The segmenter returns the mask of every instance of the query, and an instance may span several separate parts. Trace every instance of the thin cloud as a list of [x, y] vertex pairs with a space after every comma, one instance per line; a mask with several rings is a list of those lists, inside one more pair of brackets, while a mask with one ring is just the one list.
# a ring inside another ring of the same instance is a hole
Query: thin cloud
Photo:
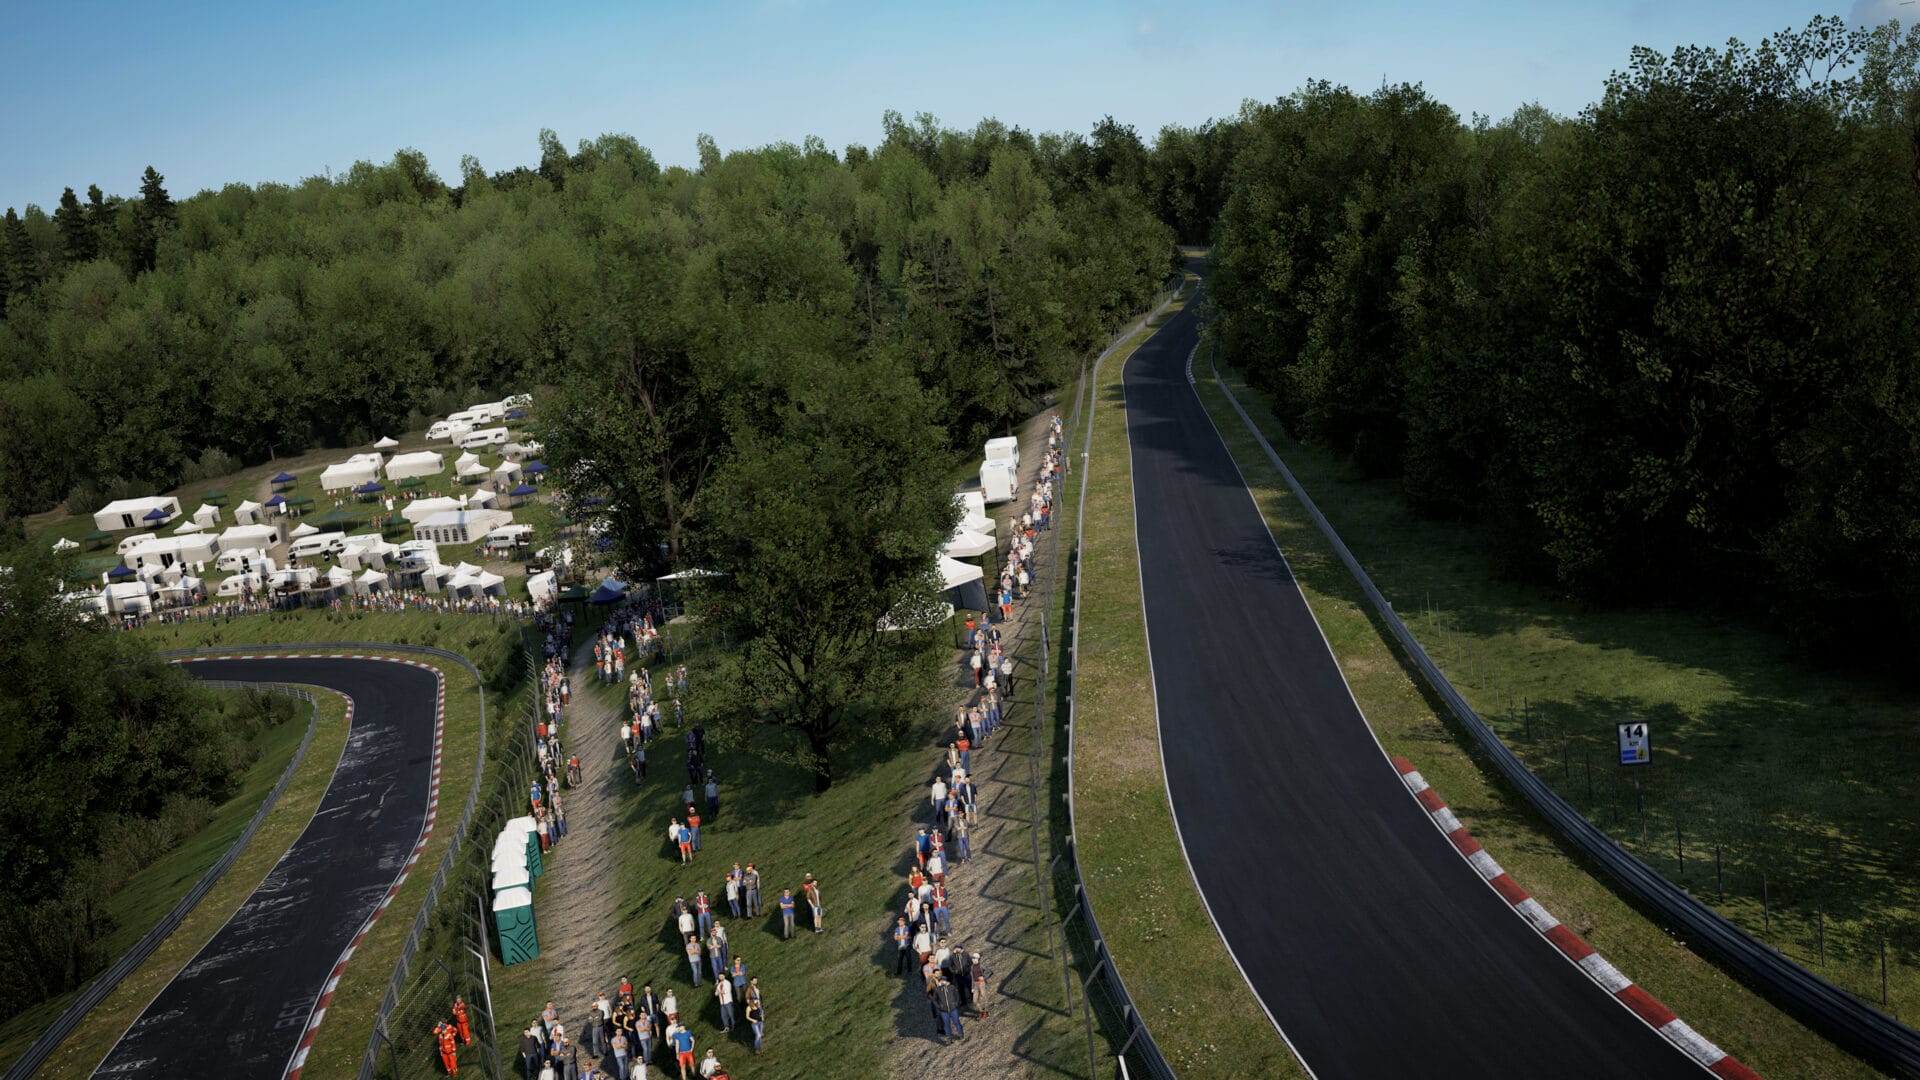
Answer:
[[1855, 25], [1877, 26], [1896, 19], [1904, 26], [1910, 25], [1920, 18], [1920, 5], [1904, 0], [1854, 0], [1848, 20]]

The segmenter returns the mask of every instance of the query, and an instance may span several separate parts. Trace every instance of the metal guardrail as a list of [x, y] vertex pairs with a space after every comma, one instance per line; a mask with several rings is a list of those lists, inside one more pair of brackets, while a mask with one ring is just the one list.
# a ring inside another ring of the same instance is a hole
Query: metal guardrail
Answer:
[[1381, 618], [1426, 681], [1501, 772], [1559, 832], [1618, 881], [1633, 896], [1744, 979], [1783, 1001], [1791, 1010], [1849, 1050], [1885, 1068], [1910, 1076], [1920, 1076], [1920, 1034], [1780, 954], [1715, 912], [1623, 848], [1532, 773], [1455, 688], [1423, 648], [1256, 425], [1210, 362], [1215, 381], [1294, 495], [1361, 588], [1374, 611]]
[[[1084, 423], [1075, 536], [1071, 552], [1073, 567], [1071, 582], [1072, 598], [1067, 670], [1068, 681], [1067, 812], [1075, 904], [1064, 923], [1079, 913], [1094, 945], [1094, 964], [1082, 983], [1082, 1002], [1091, 1025], [1091, 1006], [1086, 993], [1103, 973], [1127, 1034], [1117, 1056], [1117, 1075], [1128, 1076], [1125, 1055], [1135, 1049], [1148, 1075], [1156, 1080], [1173, 1080], [1176, 1076], [1134, 1005], [1100, 931], [1090, 895], [1086, 891], [1072, 828], [1075, 799], [1073, 760], [1077, 726], [1078, 633], [1080, 624], [1081, 573], [1087, 487], [1086, 472], [1093, 430], [1092, 415], [1098, 399], [1092, 390], [1104, 362], [1132, 335], [1131, 329], [1103, 351], [1079, 382], [1073, 413], [1074, 423]], [[1140, 321], [1139, 326], [1149, 325], [1179, 293], [1173, 294]]]
[[307, 702], [311, 710], [307, 731], [285, 770], [235, 841], [166, 915], [92, 982], [51, 1022], [4, 1075], [4, 1080], [23, 1080], [35, 1073], [92, 1009], [100, 1004], [169, 937], [230, 868], [251, 841], [302, 762], [315, 734], [319, 713], [316, 698], [304, 690], [273, 684], [208, 679], [201, 684], [214, 689], [243, 689], [295, 697]]

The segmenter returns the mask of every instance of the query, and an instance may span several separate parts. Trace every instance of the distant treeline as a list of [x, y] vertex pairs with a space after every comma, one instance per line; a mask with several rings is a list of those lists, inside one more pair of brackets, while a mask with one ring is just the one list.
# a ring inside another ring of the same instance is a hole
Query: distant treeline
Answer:
[[[440, 179], [417, 151], [293, 185], [234, 185], [175, 201], [150, 167], [134, 199], [65, 192], [51, 217], [36, 207], [6, 213], [0, 256], [0, 519], [162, 487], [323, 442], [353, 446], [467, 403], [462, 394], [504, 393], [617, 363], [635, 340], [700, 364], [716, 350], [757, 347], [781, 294], [837, 290], [862, 317], [858, 344], [897, 353], [942, 405], [955, 448], [1002, 428], [1065, 377], [1075, 359], [1155, 293], [1172, 268], [1172, 237], [1144, 196], [1117, 177], [1108, 140], [1028, 132], [986, 120], [969, 133], [887, 113], [881, 144], [833, 153], [817, 140], [724, 155], [703, 138], [697, 169], [663, 168], [632, 137], [607, 135], [568, 151], [551, 131], [540, 133], [540, 166], [489, 175], [469, 156], [455, 185]], [[667, 298], [676, 311], [636, 311]]]
[[1529, 107], [1498, 123], [1461, 119], [1413, 85], [1361, 95], [1322, 82], [1206, 130], [1210, 161], [1227, 161], [1203, 187], [1231, 192], [1210, 231], [1216, 246], [1211, 296], [1222, 353], [1271, 393], [1296, 437], [1345, 453], [1372, 475], [1399, 477], [1411, 504], [1434, 515], [1479, 521], [1513, 568], [1585, 597], [1769, 608], [1796, 633], [1853, 649], [1871, 640], [1904, 655], [1920, 617], [1920, 36], [1819, 21], [1751, 48], [1637, 50], [1598, 103], [1571, 119]]

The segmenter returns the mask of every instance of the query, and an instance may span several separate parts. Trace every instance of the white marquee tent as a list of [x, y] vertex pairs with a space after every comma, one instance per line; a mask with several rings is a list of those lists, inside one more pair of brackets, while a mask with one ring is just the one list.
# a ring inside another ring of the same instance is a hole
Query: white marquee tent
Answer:
[[996, 542], [992, 537], [975, 532], [960, 525], [942, 549], [944, 554], [959, 559], [977, 558], [995, 550]]
[[325, 491], [335, 491], [353, 488], [374, 481], [378, 475], [378, 467], [376, 463], [360, 460], [350, 460], [326, 467], [320, 475], [320, 486]]
[[235, 508], [235, 525], [250, 525], [255, 524], [263, 517], [261, 504], [250, 500], [244, 500]]
[[412, 453], [396, 455], [386, 462], [386, 474], [389, 480], [399, 480], [411, 477], [436, 475], [445, 471], [446, 467], [444, 457], [441, 453], [434, 451], [420, 451]]

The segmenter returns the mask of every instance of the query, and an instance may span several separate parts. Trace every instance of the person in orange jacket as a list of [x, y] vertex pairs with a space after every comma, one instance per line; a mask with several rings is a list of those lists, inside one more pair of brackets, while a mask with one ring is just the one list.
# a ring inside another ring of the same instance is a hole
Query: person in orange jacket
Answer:
[[462, 1045], [471, 1045], [470, 1025], [467, 1008], [462, 997], [457, 996], [451, 1010], [460, 1038]]
[[434, 1034], [438, 1042], [439, 1052], [444, 1069], [449, 1076], [457, 1075], [458, 1069], [457, 1050], [453, 1025], [442, 1019], [434, 1028]]

